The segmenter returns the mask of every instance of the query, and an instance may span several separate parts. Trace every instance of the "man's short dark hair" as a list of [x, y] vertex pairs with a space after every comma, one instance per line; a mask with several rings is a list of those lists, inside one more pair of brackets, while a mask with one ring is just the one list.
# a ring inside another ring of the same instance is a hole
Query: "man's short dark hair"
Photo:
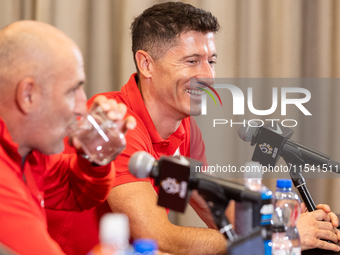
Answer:
[[219, 24], [216, 17], [214, 17], [211, 13], [195, 7], [191, 5], [180, 2], [167, 2], [165, 3], [157, 4], [147, 9], [133, 21], [131, 25], [132, 35], [132, 49], [135, 63], [138, 72], [138, 67], [135, 59], [135, 55], [138, 50], [143, 50], [147, 52], [156, 60], [161, 58], [171, 47], [175, 45], [179, 36], [184, 33], [191, 31], [195, 31], [205, 33], [212, 32], [216, 33], [219, 29]]

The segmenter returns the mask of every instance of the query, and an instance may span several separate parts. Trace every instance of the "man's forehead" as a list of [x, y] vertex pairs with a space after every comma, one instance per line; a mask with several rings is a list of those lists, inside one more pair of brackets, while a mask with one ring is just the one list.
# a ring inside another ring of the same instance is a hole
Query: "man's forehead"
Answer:
[[214, 33], [212, 32], [203, 32], [191, 30], [180, 34], [179, 38], [180, 40], [184, 40], [190, 38], [202, 38], [202, 37], [206, 38], [210, 40], [214, 40]]
[[209, 54], [210, 55], [216, 54], [215, 41], [214, 37], [214, 33], [211, 32], [205, 33], [194, 31], [191, 31], [181, 34], [177, 40], [177, 43], [168, 51], [174, 51], [172, 52], [180, 51], [184, 51], [188, 53], [189, 54], [200, 54], [196, 51], [204, 51], [204, 52]]

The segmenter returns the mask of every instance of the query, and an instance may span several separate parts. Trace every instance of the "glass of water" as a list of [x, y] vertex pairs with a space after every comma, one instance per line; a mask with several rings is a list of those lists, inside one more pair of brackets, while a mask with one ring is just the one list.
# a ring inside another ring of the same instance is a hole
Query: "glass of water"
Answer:
[[82, 148], [86, 154], [86, 158], [90, 161], [95, 163], [99, 165], [103, 165], [107, 164], [113, 160], [124, 150], [126, 146], [126, 142], [124, 134], [120, 130], [122, 126], [123, 122], [122, 120], [117, 121], [113, 121], [107, 118], [101, 107], [98, 107], [88, 112], [88, 114], [80, 119], [78, 123], [77, 127], [73, 134], [73, 136], [77, 138], [81, 144]]

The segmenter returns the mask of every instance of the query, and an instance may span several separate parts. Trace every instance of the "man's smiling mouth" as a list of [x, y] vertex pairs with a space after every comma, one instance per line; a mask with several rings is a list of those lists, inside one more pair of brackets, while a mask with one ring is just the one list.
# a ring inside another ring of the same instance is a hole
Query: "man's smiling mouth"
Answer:
[[192, 95], [201, 95], [206, 94], [206, 92], [202, 90], [198, 89], [185, 89], [186, 92]]

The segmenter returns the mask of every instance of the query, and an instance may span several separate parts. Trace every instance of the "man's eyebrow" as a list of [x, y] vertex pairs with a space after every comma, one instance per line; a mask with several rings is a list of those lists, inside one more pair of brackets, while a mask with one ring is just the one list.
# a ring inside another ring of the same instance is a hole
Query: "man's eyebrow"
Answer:
[[85, 84], [85, 80], [81, 80], [83, 81], [79, 81], [77, 84], [77, 85], [74, 86], [67, 91], [71, 91], [76, 89]]
[[[185, 56], [179, 60], [184, 60], [188, 58], [195, 57], [199, 57], [202, 55], [198, 54], [191, 54], [193, 55], [189, 55]], [[217, 53], [215, 53], [210, 56], [211, 57], [217, 57]]]
[[81, 86], [85, 84], [85, 80], [80, 80], [82, 81], [79, 81], [77, 85], [74, 87], [75, 89], [80, 87]]

